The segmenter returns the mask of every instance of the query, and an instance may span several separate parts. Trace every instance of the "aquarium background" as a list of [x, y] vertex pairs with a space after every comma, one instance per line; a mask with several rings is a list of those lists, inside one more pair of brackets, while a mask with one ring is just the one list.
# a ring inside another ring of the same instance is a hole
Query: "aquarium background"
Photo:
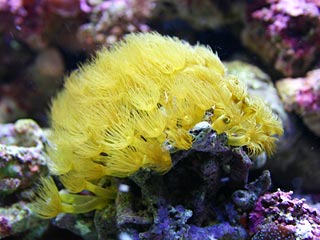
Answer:
[[[229, 0], [224, 1], [203, 0], [0, 0], [0, 239], [206, 239], [320, 239], [320, 219], [318, 210], [320, 198], [320, 57], [320, 2], [316, 0], [259, 0], [255, 1]], [[280, 137], [275, 153], [270, 157], [263, 153], [254, 159], [248, 160], [244, 149], [237, 153], [217, 154], [214, 159], [207, 151], [195, 157], [203, 163], [195, 163], [194, 156], [186, 153], [175, 154], [173, 158], [177, 163], [169, 173], [161, 177], [143, 172], [128, 178], [118, 180], [118, 185], [130, 187], [129, 193], [119, 192], [114, 207], [79, 215], [63, 214], [51, 220], [43, 220], [33, 214], [29, 206], [40, 177], [48, 175], [47, 137], [50, 131], [49, 113], [52, 99], [63, 87], [65, 77], [92, 58], [98, 49], [111, 46], [129, 33], [156, 31], [163, 35], [175, 36], [193, 45], [200, 44], [209, 46], [222, 60], [228, 72], [247, 85], [249, 93], [264, 99], [283, 122], [284, 135]], [[163, 190], [159, 185], [164, 187], [170, 194], [156, 195]]]

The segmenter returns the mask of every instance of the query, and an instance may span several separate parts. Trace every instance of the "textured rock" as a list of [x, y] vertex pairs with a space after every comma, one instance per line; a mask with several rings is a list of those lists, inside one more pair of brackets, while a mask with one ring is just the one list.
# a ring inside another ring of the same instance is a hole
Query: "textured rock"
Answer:
[[13, 124], [4, 124], [0, 125], [0, 187], [1, 185], [0, 193], [5, 194], [9, 194], [32, 186], [39, 176], [47, 172], [47, 166], [46, 166], [48, 158], [44, 150], [44, 146], [46, 142], [46, 136], [40, 127], [32, 120], [20, 120]]
[[312, 67], [316, 60], [320, 50], [319, 46], [320, 36], [320, 27], [319, 1], [315, 0], [260, 0], [258, 1], [252, 1], [247, 4], [247, 23], [242, 35], [243, 43], [250, 49], [262, 58], [263, 61], [271, 65], [285, 76], [298, 76], [303, 74]]

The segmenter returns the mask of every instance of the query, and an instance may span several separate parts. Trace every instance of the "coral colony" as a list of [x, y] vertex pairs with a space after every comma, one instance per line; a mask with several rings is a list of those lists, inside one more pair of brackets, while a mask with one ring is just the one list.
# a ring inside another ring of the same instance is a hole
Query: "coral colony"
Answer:
[[[41, 186], [38, 191], [38, 197], [33, 206], [34, 211], [43, 218], [52, 218], [61, 212], [70, 213], [83, 213], [102, 208], [114, 203], [117, 193], [115, 177], [124, 178], [144, 170], [166, 175], [173, 168], [171, 155], [183, 150], [190, 150], [196, 139], [197, 130], [190, 130], [200, 121], [212, 133], [225, 140], [225, 145], [236, 149], [233, 154], [243, 157], [246, 153], [254, 157], [264, 151], [269, 155], [274, 151], [276, 136], [282, 134], [282, 124], [262, 100], [248, 96], [245, 87], [235, 77], [227, 75], [224, 67], [217, 56], [209, 49], [200, 45], [192, 46], [175, 38], [164, 37], [156, 33], [145, 34], [130, 34], [123, 41], [116, 44], [109, 50], [105, 49], [100, 50], [92, 61], [82, 66], [67, 78], [64, 89], [52, 103], [51, 116], [53, 132], [50, 138], [51, 146], [49, 153], [51, 160], [49, 165], [51, 173], [58, 176], [65, 188], [59, 191], [52, 178], [43, 178]], [[88, 194], [79, 194], [84, 191]]]

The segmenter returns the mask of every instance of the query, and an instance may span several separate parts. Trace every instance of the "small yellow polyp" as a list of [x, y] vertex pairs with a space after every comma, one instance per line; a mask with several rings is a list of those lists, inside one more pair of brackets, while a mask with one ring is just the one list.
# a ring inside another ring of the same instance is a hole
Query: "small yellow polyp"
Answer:
[[[188, 131], [197, 123], [202, 120], [207, 110], [214, 111], [210, 121], [217, 133], [225, 133], [228, 137], [230, 146], [246, 146], [250, 154], [258, 154], [265, 150], [269, 155], [273, 152], [276, 135], [281, 135], [283, 130], [280, 122], [263, 101], [251, 98], [241, 83], [234, 77], [228, 76], [218, 56], [207, 47], [199, 45], [193, 46], [176, 38], [165, 37], [155, 33], [128, 34], [124, 40], [116, 44], [110, 49], [104, 48], [97, 52], [96, 57], [66, 78], [64, 90], [53, 100], [51, 110], [52, 134], [50, 138], [53, 147], [49, 152], [51, 159], [50, 167], [51, 173], [62, 177], [61, 181], [71, 193], [59, 192], [52, 180], [44, 180], [39, 192], [39, 198], [34, 207], [41, 217], [52, 218], [60, 212], [77, 213], [100, 209], [115, 197], [115, 188], [111, 185], [104, 187], [98, 185], [100, 179], [105, 176], [116, 177], [127, 177], [141, 169], [147, 168], [162, 174], [168, 172], [172, 166], [170, 153], [163, 146], [164, 140], [179, 150], [190, 149], [193, 140]], [[86, 197], [75, 194], [86, 189], [90, 194]]]

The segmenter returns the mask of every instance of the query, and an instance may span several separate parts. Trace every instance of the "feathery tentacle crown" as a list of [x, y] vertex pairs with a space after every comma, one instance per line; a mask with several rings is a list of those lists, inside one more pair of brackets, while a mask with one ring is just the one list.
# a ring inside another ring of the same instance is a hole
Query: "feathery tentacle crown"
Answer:
[[[102, 190], [93, 184], [104, 176], [127, 177], [141, 168], [147, 168], [164, 174], [171, 168], [171, 160], [169, 152], [162, 147], [165, 140], [170, 142], [179, 150], [191, 148], [192, 140], [187, 131], [201, 120], [207, 110], [213, 110], [212, 125], [217, 132], [227, 134], [229, 146], [246, 146], [250, 154], [258, 154], [265, 150], [270, 155], [274, 147], [275, 135], [282, 135], [282, 128], [280, 123], [263, 101], [249, 97], [244, 86], [236, 78], [226, 75], [224, 66], [216, 55], [208, 48], [200, 45], [192, 46], [176, 38], [164, 37], [156, 33], [128, 35], [125, 40], [115, 45], [110, 49], [102, 49], [92, 61], [70, 75], [66, 81], [64, 89], [53, 102], [51, 112], [53, 133], [50, 139], [54, 146], [50, 151], [51, 160], [50, 169], [53, 174], [59, 175], [62, 182], [69, 192], [79, 192], [86, 189], [101, 197]], [[45, 190], [54, 189], [52, 181], [45, 181], [43, 190], [40, 194], [40, 199], [45, 199]], [[56, 212], [63, 211], [72, 212], [72, 208], [59, 203]], [[70, 198], [63, 193], [59, 200], [70, 204]], [[58, 201], [59, 197], [57, 194], [51, 196], [52, 201]], [[40, 213], [46, 217], [52, 217], [54, 213]], [[83, 203], [78, 198], [77, 203]]]

